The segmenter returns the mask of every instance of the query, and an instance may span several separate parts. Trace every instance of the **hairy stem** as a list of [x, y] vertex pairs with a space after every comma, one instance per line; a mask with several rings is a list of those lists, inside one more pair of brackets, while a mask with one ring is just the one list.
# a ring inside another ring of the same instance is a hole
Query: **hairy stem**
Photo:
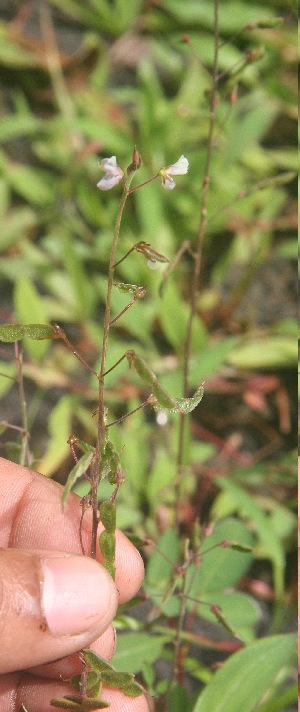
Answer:
[[[191, 301], [184, 352], [183, 367], [183, 396], [188, 397], [192, 330], [194, 320], [196, 312], [196, 307], [199, 288], [199, 282], [202, 260], [203, 245], [207, 221], [207, 204], [210, 179], [210, 173], [214, 144], [215, 121], [217, 105], [218, 69], [219, 20], [219, 0], [215, 0], [214, 5], [214, 56], [212, 76], [212, 85], [210, 109], [209, 132], [208, 137], [206, 159], [200, 204], [199, 228], [194, 257], [194, 269], [192, 278]], [[178, 532], [180, 523], [181, 485], [184, 468], [184, 448], [186, 429], [188, 425], [186, 417], [180, 415], [178, 453], [177, 461], [175, 525]], [[174, 652], [172, 672], [169, 687], [169, 694], [176, 681], [180, 680], [180, 664], [182, 640], [181, 636], [184, 623], [185, 603], [183, 599], [181, 607], [177, 628], [174, 646]]]
[[93, 515], [92, 535], [91, 546], [91, 557], [95, 559], [96, 553], [98, 518], [98, 502], [97, 498], [99, 479], [100, 464], [105, 424], [104, 399], [104, 377], [110, 325], [111, 301], [111, 295], [113, 283], [114, 269], [118, 241], [122, 216], [124, 208], [128, 195], [128, 188], [125, 186], [118, 210], [115, 226], [109, 265], [107, 293], [103, 333], [101, 363], [99, 375], [98, 408], [98, 422], [97, 439], [95, 460], [93, 466], [92, 477], [91, 500]]
[[18, 386], [22, 419], [22, 442], [20, 458], [20, 465], [31, 467], [31, 456], [29, 448], [29, 438], [30, 436], [28, 426], [27, 404], [24, 387], [23, 374], [23, 352], [19, 349], [18, 342], [15, 342], [15, 351], [17, 370], [17, 382]]
[[[184, 397], [188, 397], [189, 383], [189, 374], [191, 350], [191, 342], [193, 322], [195, 317], [201, 267], [204, 236], [207, 223], [207, 203], [210, 179], [210, 174], [211, 162], [214, 145], [214, 134], [217, 103], [218, 69], [219, 14], [219, 0], [215, 0], [214, 35], [214, 57], [212, 77], [212, 86], [210, 110], [209, 133], [208, 138], [205, 171], [202, 185], [203, 189], [201, 194], [199, 228], [194, 259], [194, 268], [192, 280], [190, 311], [188, 320], [183, 362], [183, 393]], [[181, 484], [184, 462], [184, 450], [185, 430], [187, 426], [187, 419], [181, 415], [179, 430], [178, 455], [177, 462], [176, 507], [175, 518], [176, 528], [179, 529], [180, 511]]]

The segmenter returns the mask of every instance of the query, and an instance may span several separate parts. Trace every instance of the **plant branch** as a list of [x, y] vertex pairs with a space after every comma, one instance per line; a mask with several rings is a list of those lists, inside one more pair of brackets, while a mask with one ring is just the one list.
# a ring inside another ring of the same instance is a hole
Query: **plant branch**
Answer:
[[24, 387], [22, 364], [23, 366], [23, 354], [19, 347], [18, 342], [15, 342], [15, 354], [17, 370], [17, 382], [18, 386], [21, 410], [22, 423], [21, 436], [22, 440], [20, 460], [20, 465], [30, 467], [32, 461], [29, 446], [29, 440], [30, 436], [28, 428], [28, 422], [27, 405]]
[[92, 535], [91, 546], [91, 557], [96, 558], [97, 531], [98, 527], [98, 500], [97, 496], [98, 492], [99, 477], [100, 465], [104, 431], [105, 427], [104, 390], [104, 379], [110, 324], [111, 302], [111, 296], [113, 284], [114, 266], [122, 216], [124, 208], [129, 192], [126, 185], [119, 205], [114, 232], [109, 266], [106, 304], [103, 333], [101, 361], [100, 371], [98, 376], [99, 380], [98, 401], [98, 422], [96, 452], [92, 470], [92, 477], [91, 500], [93, 515]]
[[[189, 387], [189, 377], [192, 335], [192, 329], [196, 311], [204, 239], [207, 222], [207, 204], [210, 179], [210, 173], [214, 144], [215, 121], [218, 98], [217, 90], [218, 84], [218, 54], [219, 32], [219, 0], [215, 0], [214, 5], [214, 55], [212, 77], [212, 87], [210, 109], [209, 132], [208, 137], [206, 159], [200, 204], [200, 211], [199, 228], [194, 259], [194, 269], [192, 278], [191, 301], [184, 351], [183, 368], [183, 396], [187, 398]], [[181, 484], [183, 474], [185, 449], [184, 445], [187, 423], [187, 418], [181, 415], [179, 426], [179, 434], [177, 464], [177, 482], [175, 486], [175, 525], [178, 532], [180, 521]], [[182, 633], [186, 608], [186, 602], [184, 596], [181, 601], [180, 611], [174, 644], [172, 674], [171, 675], [168, 690], [168, 696], [179, 677], [180, 671], [179, 667], [182, 643]]]
[[[218, 67], [219, 14], [219, 0], [215, 0], [214, 9], [214, 56], [212, 76], [212, 86], [210, 110], [209, 133], [208, 138], [205, 171], [202, 185], [203, 187], [200, 205], [200, 213], [199, 228], [196, 249], [194, 256], [194, 269], [192, 279], [191, 299], [189, 319], [188, 321], [184, 352], [183, 369], [183, 395], [187, 398], [189, 386], [189, 374], [191, 350], [192, 329], [196, 311], [196, 307], [199, 288], [199, 282], [202, 259], [203, 244], [207, 221], [207, 203], [210, 180], [210, 172], [214, 143], [215, 118], [217, 105]], [[181, 487], [181, 482], [184, 460], [184, 449], [185, 429], [187, 425], [187, 419], [181, 416], [179, 431], [179, 437], [177, 467], [176, 504], [175, 520], [177, 529], [179, 528]]]

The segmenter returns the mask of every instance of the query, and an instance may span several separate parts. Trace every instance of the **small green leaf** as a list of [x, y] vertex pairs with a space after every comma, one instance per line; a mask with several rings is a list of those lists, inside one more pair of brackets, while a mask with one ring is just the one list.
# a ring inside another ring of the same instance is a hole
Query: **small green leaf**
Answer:
[[67, 393], [60, 398], [52, 410], [48, 422], [49, 442], [48, 447], [44, 455], [38, 465], [39, 471], [46, 475], [51, 475], [69, 453], [69, 447], [67, 443], [71, 427], [71, 420], [74, 414], [76, 407], [76, 401], [73, 396]]
[[62, 709], [77, 710], [77, 712], [89, 712], [95, 710], [103, 709], [109, 707], [111, 703], [91, 698], [83, 698], [80, 696], [71, 695], [61, 698], [53, 699], [49, 702], [52, 706], [62, 708]]
[[122, 293], [132, 293], [138, 296], [141, 298], [144, 296], [146, 291], [144, 287], [141, 287], [133, 284], [119, 283], [114, 283], [113, 286], [117, 288], [117, 290], [121, 292]]
[[168, 640], [168, 637], [135, 632], [133, 633], [125, 633], [117, 638], [117, 647], [114, 659], [115, 665], [125, 671], [136, 673], [142, 670], [145, 663], [153, 664], [162, 653], [164, 646]]
[[211, 604], [210, 609], [212, 613], [220, 624], [232, 635], [235, 636], [236, 632], [233, 628], [228, 622], [224, 616], [220, 607], [216, 604]]
[[175, 399], [176, 401], [176, 407], [172, 408], [170, 412], [178, 412], [183, 414], [187, 414], [193, 411], [197, 406], [202, 399], [204, 393], [204, 389], [203, 385], [200, 385], [193, 397], [184, 399], [180, 398]]
[[144, 691], [142, 686], [135, 682], [133, 674], [130, 672], [119, 672], [112, 666], [91, 650], [84, 650], [81, 655], [89, 667], [98, 674], [102, 682], [108, 686], [117, 688], [129, 696], [135, 697], [141, 695]]
[[135, 245], [133, 249], [138, 252], [142, 254], [152, 263], [157, 263], [155, 262], [163, 263], [167, 263], [173, 266], [171, 261], [168, 258], [154, 250], [149, 243], [145, 243], [144, 241], [141, 241]]
[[103, 560], [102, 564], [114, 580], [115, 577], [115, 534], [109, 533], [107, 531], [103, 531], [99, 538], [99, 545], [103, 556]]
[[[130, 350], [125, 353], [130, 365], [133, 365], [138, 374], [147, 385], [151, 386], [154, 395], [157, 401], [158, 406], [161, 405], [162, 407], [170, 410], [176, 406], [176, 400], [170, 396], [158, 380], [155, 374], [148, 366], [142, 357], [137, 354], [132, 350]], [[156, 400], [153, 404], [156, 405]]]
[[225, 548], [230, 548], [237, 551], [248, 553], [253, 551], [253, 546], [252, 546], [245, 544], [241, 544], [237, 542], [234, 542], [225, 540], [221, 542], [220, 542], [219, 546]]
[[139, 696], [144, 693], [144, 690], [142, 686], [134, 680], [133, 679], [127, 683], [122, 685], [121, 690], [124, 694], [131, 697], [135, 697]]
[[81, 457], [72, 469], [68, 476], [67, 481], [64, 487], [62, 497], [62, 504], [64, 508], [66, 500], [69, 493], [72, 489], [77, 480], [83, 475], [84, 475], [90, 465], [92, 460], [94, 456], [94, 450], [90, 450]]
[[54, 326], [43, 324], [28, 324], [24, 325], [14, 324], [5, 324], [0, 326], [0, 340], [4, 342], [12, 342], [20, 340], [26, 337], [34, 340], [51, 339], [57, 338], [57, 334]]
[[105, 660], [97, 654], [91, 650], [87, 649], [82, 651], [81, 656], [89, 667], [94, 671], [100, 673], [107, 670], [114, 670], [115, 668]]
[[[88, 693], [89, 697], [96, 698], [100, 698], [100, 694], [102, 689], [102, 683], [98, 673], [92, 671], [87, 673], [86, 678], [86, 689]], [[79, 673], [78, 675], [72, 677], [70, 681], [71, 684], [76, 691], [81, 692], [82, 677]]]
[[101, 678], [104, 684], [110, 687], [117, 688], [123, 691], [123, 686], [125, 686], [132, 682], [133, 678], [132, 674], [127, 672], [119, 672], [116, 670], [106, 670], [101, 673]]
[[178, 413], [187, 414], [194, 410], [201, 400], [204, 392], [203, 384], [197, 389], [193, 397], [189, 398], [175, 398], [170, 395], [161, 384], [153, 371], [148, 366], [142, 357], [137, 354], [134, 350], [128, 350], [125, 354], [128, 360], [129, 364], [133, 366], [144, 382], [151, 387], [153, 394], [153, 399], [151, 396], [148, 400], [155, 410], [165, 409], [170, 411], [172, 413]]
[[110, 501], [104, 501], [100, 506], [100, 515], [103, 525], [108, 532], [115, 533], [116, 523], [116, 507], [114, 503]]

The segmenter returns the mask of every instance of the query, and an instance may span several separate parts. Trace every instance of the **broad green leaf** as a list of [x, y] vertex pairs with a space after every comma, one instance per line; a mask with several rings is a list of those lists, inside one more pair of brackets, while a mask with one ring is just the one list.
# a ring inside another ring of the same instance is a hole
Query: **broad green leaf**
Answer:
[[292, 684], [282, 692], [278, 694], [278, 690], [275, 690], [274, 697], [266, 703], [259, 707], [259, 712], [285, 712], [285, 710], [292, 710], [295, 708], [292, 706], [297, 704], [298, 698], [298, 687], [297, 683]]
[[199, 565], [191, 564], [187, 573], [187, 578], [190, 583], [189, 594], [195, 598], [200, 599], [204, 596], [214, 602], [214, 594], [233, 586], [245, 575], [253, 559], [253, 554], [234, 550], [231, 548], [225, 548], [217, 545], [226, 540], [236, 541], [251, 547], [254, 543], [253, 535], [243, 522], [237, 519], [227, 519], [222, 521], [216, 525], [212, 533], [207, 537], [203, 543], [201, 551], [201, 560]]
[[50, 204], [54, 197], [54, 190], [55, 182], [50, 174], [32, 167], [14, 164], [7, 171], [7, 179], [12, 189], [19, 195], [30, 203], [35, 205], [42, 206]]
[[114, 656], [113, 661], [116, 667], [129, 672], [136, 673], [140, 671], [145, 662], [154, 663], [161, 654], [167, 638], [140, 633], [135, 632], [130, 634], [125, 633], [118, 636], [116, 652]]
[[263, 558], [268, 558], [272, 561], [274, 574], [274, 581], [276, 596], [281, 598], [284, 588], [284, 554], [283, 545], [277, 533], [276, 527], [273, 527], [271, 519], [262, 509], [257, 503], [255, 499], [244, 490], [233, 482], [223, 478], [217, 478], [217, 483], [226, 495], [228, 504], [231, 512], [239, 512], [242, 517], [249, 519], [255, 531], [258, 538], [258, 545], [255, 553]]
[[[37, 215], [30, 207], [24, 207], [16, 208], [16, 207], [4, 217], [2, 217], [1, 240], [0, 250], [5, 250], [16, 243], [20, 244], [20, 234], [23, 238], [28, 234], [30, 234], [37, 224]], [[23, 267], [24, 269], [24, 262]]]
[[[15, 363], [8, 363], [4, 361], [0, 363], [0, 397], [3, 397], [10, 389], [14, 385], [16, 377], [16, 370]], [[1, 335], [0, 340], [1, 342]], [[1, 326], [0, 329], [1, 332]]]
[[178, 684], [173, 687], [170, 695], [169, 702], [169, 709], [173, 712], [186, 712], [189, 708], [189, 698], [185, 688], [182, 685]]
[[47, 476], [51, 475], [68, 455], [69, 451], [68, 439], [71, 431], [71, 420], [76, 410], [76, 404], [73, 397], [66, 393], [58, 402], [53, 409], [50, 416], [48, 424], [48, 429], [50, 437], [50, 442], [45, 454], [38, 465], [38, 470]]
[[[202, 618], [216, 623], [216, 617], [210, 607], [210, 605], [202, 605], [206, 600], [209, 604], [218, 605], [225, 620], [238, 637], [245, 642], [249, 642], [249, 635], [253, 636], [253, 627], [258, 624], [261, 618], [261, 610], [255, 599], [244, 593], [239, 591], [217, 592], [211, 595], [201, 595], [201, 601], [198, 611]], [[196, 611], [196, 603], [187, 599], [187, 609]]]
[[88, 468], [94, 456], [94, 451], [88, 451], [81, 457], [69, 473], [66, 484], [65, 484], [62, 497], [62, 505], [64, 506], [66, 502], [67, 497], [69, 493], [72, 489], [78, 479], [84, 475]]
[[253, 369], [254, 368], [273, 368], [290, 367], [296, 365], [297, 355], [297, 350], [294, 338], [286, 336], [276, 336], [270, 335], [263, 338], [248, 338], [231, 352], [228, 357], [229, 363], [239, 368]]
[[7, 142], [17, 137], [34, 135], [42, 125], [41, 119], [39, 119], [32, 114], [14, 114], [8, 115], [6, 112], [5, 116], [0, 121], [0, 142]]
[[270, 693], [279, 673], [289, 662], [292, 656], [296, 651], [296, 635], [292, 634], [274, 636], [257, 641], [231, 656], [213, 678], [200, 695], [192, 712], [253, 712], [259, 709], [258, 705], [266, 693]]
[[257, 93], [257, 95], [253, 94], [253, 106], [248, 108], [247, 112], [243, 109], [237, 114], [231, 125], [231, 140], [227, 146], [226, 165], [235, 162], [239, 156], [243, 157], [244, 152], [252, 145], [260, 141], [275, 118], [278, 112], [278, 107], [270, 102], [267, 106], [261, 94]]
[[[178, 22], [182, 28], [189, 27], [195, 29], [203, 29], [203, 26], [207, 28], [213, 29], [213, 17], [212, 6], [210, 0], [204, 0], [200, 3], [196, 0], [191, 0], [183, 5], [181, 0], [165, 0], [164, 5], [164, 11]], [[250, 4], [240, 1], [232, 0], [224, 5], [220, 5], [220, 29], [231, 34], [235, 31], [240, 31], [243, 26], [250, 22], [256, 22], [260, 19], [266, 20], [273, 17], [269, 8]]]
[[237, 338], [235, 337], [228, 336], [215, 343], [212, 344], [201, 350], [201, 360], [198, 355], [194, 355], [191, 360], [191, 384], [196, 385], [199, 381], [203, 381], [216, 373], [219, 369], [230, 357], [234, 350], [238, 342]]
[[95, 295], [93, 284], [90, 278], [86, 273], [78, 253], [69, 233], [65, 231], [61, 231], [61, 243], [62, 255], [64, 262], [66, 272], [69, 278], [71, 287], [73, 294], [74, 304], [76, 304], [77, 315], [79, 319], [81, 319], [89, 315], [94, 301], [94, 293]]
[[5, 67], [9, 67], [10, 72], [14, 68], [23, 70], [27, 68], [36, 68], [38, 60], [36, 54], [27, 50], [12, 40], [9, 36], [9, 31], [2, 21], [0, 27], [0, 63]]
[[[47, 322], [47, 315], [43, 300], [32, 281], [24, 276], [19, 279], [15, 284], [14, 299], [14, 304], [17, 318], [22, 324], [27, 325], [31, 323], [42, 324]], [[36, 360], [41, 361], [49, 349], [51, 343], [47, 340], [34, 344], [29, 339], [25, 339], [25, 346], [28, 353]], [[36, 337], [34, 330], [32, 328], [28, 336], [32, 338], [44, 339], [45, 335]], [[53, 333], [53, 327], [48, 327], [49, 331], [51, 328]], [[51, 338], [50, 333], [47, 339]]]
[[175, 479], [175, 470], [174, 463], [170, 457], [169, 453], [164, 450], [158, 449], [156, 453], [155, 460], [147, 479], [147, 488], [146, 492], [148, 501], [152, 511], [155, 512], [162, 495], [164, 489], [167, 493], [164, 498], [165, 501], [174, 503], [174, 487], [170, 487], [170, 483]]
[[[165, 589], [170, 580], [173, 575], [175, 566], [178, 562], [180, 546], [179, 538], [174, 530], [170, 528], [165, 531], [159, 538], [155, 549], [150, 556], [147, 567], [144, 586], [146, 591], [161, 594]], [[160, 602], [159, 596], [156, 602]]]
[[[184, 302], [174, 282], [170, 280], [164, 290], [161, 303], [160, 315], [163, 333], [177, 353], [182, 351], [186, 339], [187, 327], [190, 311], [189, 305]], [[207, 332], [202, 320], [198, 316], [193, 320], [192, 337], [192, 353], [200, 354], [207, 343]]]

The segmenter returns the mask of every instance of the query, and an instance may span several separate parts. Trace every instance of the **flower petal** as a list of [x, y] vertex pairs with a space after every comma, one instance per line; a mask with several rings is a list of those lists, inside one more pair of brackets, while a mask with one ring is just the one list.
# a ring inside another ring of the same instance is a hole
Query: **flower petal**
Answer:
[[106, 173], [101, 180], [97, 183], [97, 187], [101, 190], [108, 190], [115, 186], [121, 180], [122, 176], [117, 175], [113, 176], [108, 173]]
[[124, 174], [122, 170], [119, 166], [116, 161], [116, 156], [111, 157], [102, 159], [100, 163], [100, 167], [105, 173], [102, 179], [97, 183], [97, 187], [102, 190], [108, 190], [118, 183], [122, 178]]
[[181, 155], [181, 156], [176, 163], [169, 166], [165, 169], [167, 175], [183, 175], [187, 173], [188, 171], [189, 164], [188, 160], [183, 156], [185, 155]]
[[167, 190], [172, 190], [175, 186], [176, 184], [174, 180], [167, 175], [166, 174], [164, 178], [162, 178], [162, 186]]

